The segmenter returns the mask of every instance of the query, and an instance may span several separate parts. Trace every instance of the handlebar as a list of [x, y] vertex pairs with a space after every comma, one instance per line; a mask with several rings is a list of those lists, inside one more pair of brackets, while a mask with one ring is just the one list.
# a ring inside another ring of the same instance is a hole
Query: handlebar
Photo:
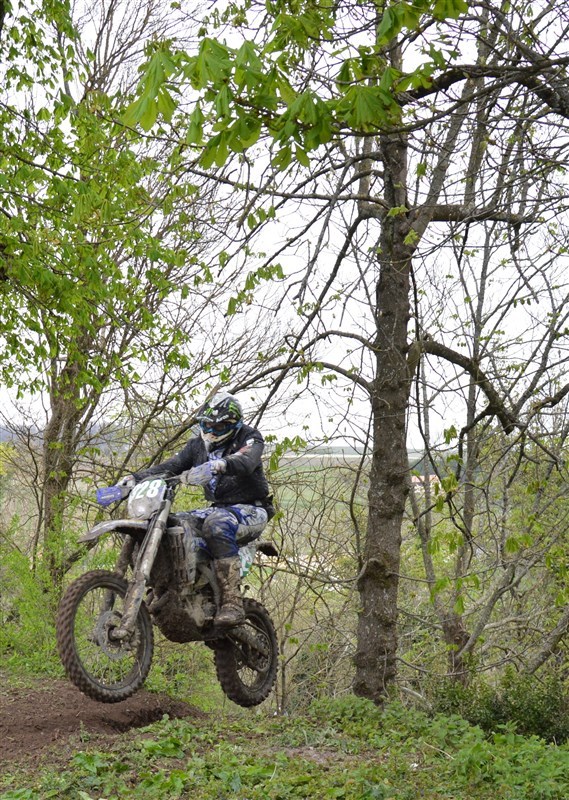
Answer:
[[[103, 507], [107, 507], [113, 503], [122, 501], [129, 495], [134, 486], [120, 485], [114, 485], [107, 487], [101, 487], [96, 490], [96, 502]], [[151, 475], [151, 479], [162, 479], [173, 488], [180, 484], [180, 476], [170, 476], [166, 474]], [[144, 478], [140, 483], [148, 479]]]

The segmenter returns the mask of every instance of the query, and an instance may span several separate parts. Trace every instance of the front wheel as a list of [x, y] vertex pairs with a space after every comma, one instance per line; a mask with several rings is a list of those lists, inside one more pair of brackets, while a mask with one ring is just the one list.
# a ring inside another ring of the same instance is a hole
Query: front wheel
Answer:
[[143, 604], [138, 613], [133, 634], [128, 640], [113, 638], [113, 631], [120, 627], [128, 581], [114, 573], [102, 570], [87, 572], [69, 586], [60, 603], [56, 624], [57, 642], [60, 657], [69, 678], [83, 693], [100, 702], [112, 703], [125, 700], [140, 688], [147, 676], [151, 665], [153, 652], [153, 633], [151, 620], [146, 608]]
[[276, 678], [278, 661], [278, 648], [276, 635], [273, 623], [265, 607], [253, 599], [245, 598], [244, 603], [246, 619], [245, 623], [227, 632], [225, 637], [212, 643], [217, 676], [222, 689], [229, 699], [244, 707], [256, 706], [265, 700], [273, 687]]

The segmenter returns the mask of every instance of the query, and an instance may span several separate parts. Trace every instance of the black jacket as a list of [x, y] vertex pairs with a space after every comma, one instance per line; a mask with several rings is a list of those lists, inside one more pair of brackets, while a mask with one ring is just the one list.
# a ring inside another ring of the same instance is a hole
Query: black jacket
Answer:
[[[226, 463], [226, 472], [218, 475], [215, 490], [213, 494], [209, 485], [204, 488], [206, 498], [214, 505], [230, 505], [236, 503], [254, 503], [259, 500], [264, 505], [269, 502], [269, 487], [262, 467], [261, 458], [264, 448], [264, 439], [259, 431], [244, 424], [236, 435], [226, 443], [220, 456]], [[178, 475], [185, 471], [208, 461], [208, 452], [201, 436], [193, 436], [181, 450], [169, 459], [151, 468], [134, 473], [134, 477], [139, 481], [155, 474]]]

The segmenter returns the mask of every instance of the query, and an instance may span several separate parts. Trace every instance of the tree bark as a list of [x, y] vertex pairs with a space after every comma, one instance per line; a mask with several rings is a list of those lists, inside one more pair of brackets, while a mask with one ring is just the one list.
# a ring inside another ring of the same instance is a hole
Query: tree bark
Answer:
[[544, 639], [542, 646], [525, 667], [524, 672], [531, 675], [535, 673], [556, 651], [562, 639], [566, 636], [569, 629], [569, 604], [565, 608], [557, 624], [549, 634]]
[[82, 413], [77, 407], [77, 400], [69, 395], [53, 396], [52, 403], [51, 416], [44, 431], [43, 450], [44, 482], [43, 493], [44, 561], [52, 588], [60, 587], [62, 578], [63, 546], [62, 540], [63, 520], [66, 503], [66, 495], [71, 477], [74, 457], [76, 453], [76, 441], [77, 425]]
[[[361, 604], [359, 615], [354, 687], [355, 693], [380, 704], [396, 672], [397, 634], [397, 602], [402, 522], [408, 488], [407, 484], [406, 413], [409, 400], [410, 383], [406, 360], [409, 307], [411, 252], [405, 241], [409, 228], [407, 214], [402, 211], [384, 217], [381, 228], [379, 261], [380, 273], [377, 288], [376, 323], [376, 371], [371, 390], [373, 426], [373, 447], [368, 497], [369, 509], [363, 564], [358, 580]], [[380, 142], [385, 171], [385, 196], [391, 209], [402, 209], [406, 207], [407, 142], [401, 134], [384, 135]]]

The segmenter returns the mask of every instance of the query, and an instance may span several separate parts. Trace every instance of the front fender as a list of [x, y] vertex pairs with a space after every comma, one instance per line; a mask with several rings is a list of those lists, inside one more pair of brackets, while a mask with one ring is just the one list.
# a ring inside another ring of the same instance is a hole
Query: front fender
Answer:
[[93, 541], [110, 532], [115, 532], [124, 535], [128, 535], [135, 532], [145, 532], [148, 526], [148, 521], [125, 519], [120, 519], [101, 522], [97, 524], [85, 534], [78, 539], [79, 543], [89, 542]]

